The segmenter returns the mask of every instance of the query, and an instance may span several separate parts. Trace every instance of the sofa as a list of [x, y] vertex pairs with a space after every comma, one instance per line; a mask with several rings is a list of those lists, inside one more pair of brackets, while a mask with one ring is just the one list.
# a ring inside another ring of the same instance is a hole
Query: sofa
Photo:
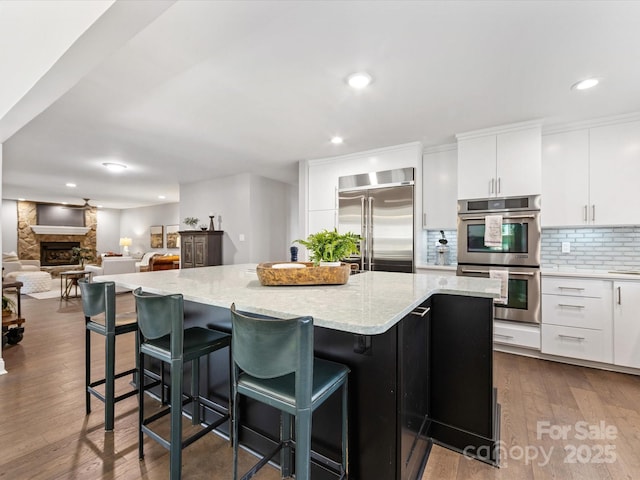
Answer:
[[152, 257], [156, 256], [161, 254], [157, 252], [147, 252], [141, 257], [140, 261], [135, 262], [135, 267], [137, 272], [145, 272], [150, 270], [149, 267], [149, 262]]
[[15, 252], [3, 252], [2, 256], [3, 280], [7, 282], [15, 282], [18, 274], [22, 272], [39, 272], [41, 266], [39, 260], [20, 260]]
[[136, 261], [134, 258], [121, 256], [122, 257], [117, 257], [103, 257], [101, 265], [86, 265], [84, 270], [92, 272], [92, 277], [103, 275], [106, 275], [128, 273], [135, 273], [136, 271], [135, 267]]
[[180, 255], [155, 255], [150, 258], [149, 263], [149, 271], [167, 270], [179, 268]]

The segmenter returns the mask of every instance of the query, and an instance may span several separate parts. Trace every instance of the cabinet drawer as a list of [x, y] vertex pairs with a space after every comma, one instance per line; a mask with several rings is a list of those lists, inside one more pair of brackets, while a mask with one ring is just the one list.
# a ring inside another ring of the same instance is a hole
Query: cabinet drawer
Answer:
[[511, 345], [540, 350], [540, 327], [538, 326], [516, 324], [509, 322], [494, 321], [493, 339], [494, 343]]
[[602, 298], [585, 297], [561, 295], [554, 295], [542, 294], [542, 320], [543, 324], [549, 324], [593, 329], [600, 330], [604, 328], [610, 328], [611, 323], [612, 311], [611, 296], [609, 291], [609, 295]]
[[543, 324], [541, 337], [542, 341], [542, 353], [608, 363], [612, 363], [613, 358], [612, 351], [612, 344], [610, 336], [603, 330], [595, 330]]
[[546, 294], [567, 295], [585, 297], [592, 297], [599, 298], [611, 293], [612, 286], [610, 281], [602, 280], [588, 280], [569, 278], [552, 278], [543, 276], [541, 283], [542, 285], [542, 293]]

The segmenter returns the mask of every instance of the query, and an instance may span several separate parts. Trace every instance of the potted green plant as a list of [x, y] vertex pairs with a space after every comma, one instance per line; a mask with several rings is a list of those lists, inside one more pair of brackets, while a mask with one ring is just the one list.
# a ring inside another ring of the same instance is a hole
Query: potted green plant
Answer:
[[199, 221], [199, 218], [195, 217], [186, 217], [183, 221], [183, 223], [192, 229], [196, 229], [195, 228]]
[[72, 247], [72, 260], [78, 260], [81, 268], [84, 268], [85, 262], [93, 260], [94, 257], [92, 249], [85, 247]]
[[15, 301], [10, 298], [3, 295], [2, 298], [2, 316], [8, 316], [15, 312], [16, 306]]
[[335, 228], [333, 231], [325, 230], [309, 235], [306, 240], [300, 239], [293, 241], [307, 248], [310, 253], [310, 257], [315, 265], [324, 265], [333, 266], [340, 265], [340, 261], [348, 257], [353, 254], [359, 253], [361, 237], [351, 232], [339, 234]]

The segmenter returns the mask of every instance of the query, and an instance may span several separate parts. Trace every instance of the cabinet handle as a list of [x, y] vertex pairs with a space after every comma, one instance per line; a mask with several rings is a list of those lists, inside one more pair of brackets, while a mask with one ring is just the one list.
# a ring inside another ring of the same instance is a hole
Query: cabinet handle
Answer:
[[501, 192], [501, 179], [502, 178], [498, 177], [497, 182], [497, 193], [500, 194]]
[[559, 307], [564, 307], [575, 308], [582, 309], [586, 307], [582, 305], [581, 305], [563, 304], [558, 304]]
[[413, 312], [412, 310], [411, 314], [423, 317], [430, 311], [430, 307], [417, 307]]
[[483, 274], [487, 274], [489, 273], [488, 270], [467, 269], [466, 269], [461, 269], [461, 272], [464, 273], [472, 273]]
[[558, 337], [562, 338], [563, 339], [571, 339], [579, 341], [584, 341], [585, 339], [585, 337], [580, 337], [576, 336], [559, 334]]
[[596, 204], [592, 205], [592, 222], [595, 222], [595, 205]]
[[617, 287], [618, 298], [618, 302], [617, 302], [620, 306], [621, 304], [621, 287], [619, 287], [621, 286]]
[[579, 287], [574, 287], [562, 286], [558, 286], [558, 289], [578, 290], [581, 291], [585, 290], [585, 288]]
[[506, 339], [513, 339], [514, 337], [510, 335], [506, 335], [497, 333], [494, 333], [494, 337], [498, 337]]
[[588, 220], [588, 207], [586, 204], [584, 207], [584, 214], [583, 216], [585, 224]]
[[427, 220], [427, 214], [425, 213], [423, 213], [423, 228], [426, 228], [427, 224], [426, 226]]
[[491, 178], [490, 185], [490, 193], [493, 194], [494, 192], [494, 178]]
[[532, 277], [536, 275], [536, 273], [530, 272], [523, 272], [509, 271], [509, 276], [528, 276]]

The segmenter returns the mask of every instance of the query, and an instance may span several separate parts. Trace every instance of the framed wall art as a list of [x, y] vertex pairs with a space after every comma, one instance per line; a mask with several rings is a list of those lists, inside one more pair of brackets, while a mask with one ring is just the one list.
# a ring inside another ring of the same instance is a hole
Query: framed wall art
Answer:
[[179, 248], [179, 225], [166, 225], [166, 248]]
[[150, 226], [150, 248], [163, 248], [164, 244], [164, 228], [161, 224], [160, 226]]

